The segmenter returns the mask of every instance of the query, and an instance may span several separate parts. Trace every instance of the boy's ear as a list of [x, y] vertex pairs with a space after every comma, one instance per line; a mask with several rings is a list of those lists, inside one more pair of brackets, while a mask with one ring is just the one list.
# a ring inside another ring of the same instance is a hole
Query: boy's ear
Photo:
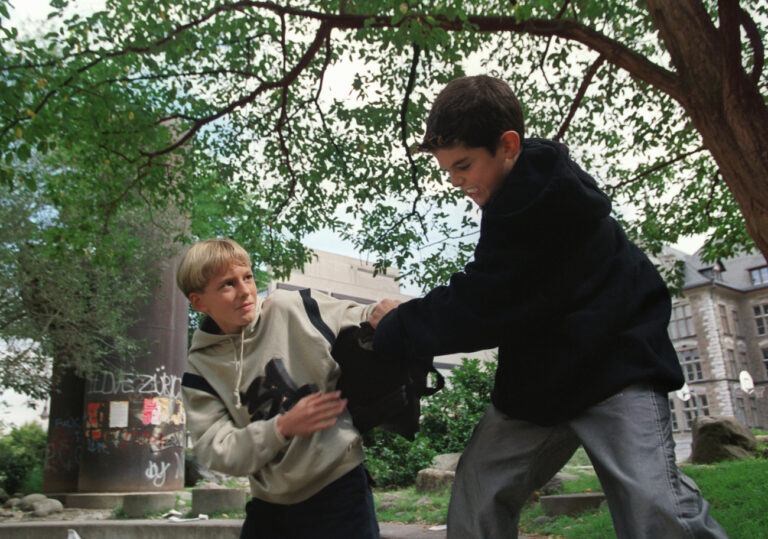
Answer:
[[515, 158], [520, 150], [520, 138], [519, 133], [513, 130], [503, 132], [500, 139], [501, 149], [506, 153], [508, 158]]
[[200, 294], [195, 292], [189, 294], [189, 298], [190, 303], [195, 310], [199, 312], [206, 313], [204, 304], [202, 298]]

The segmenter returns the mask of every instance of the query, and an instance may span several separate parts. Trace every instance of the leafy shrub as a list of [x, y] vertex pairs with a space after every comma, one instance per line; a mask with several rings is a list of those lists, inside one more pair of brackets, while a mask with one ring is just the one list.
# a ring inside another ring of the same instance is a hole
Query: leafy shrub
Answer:
[[366, 466], [373, 477], [377, 487], [410, 485], [414, 481], [418, 471], [429, 466], [432, 462], [436, 454], [429, 446], [425, 439], [417, 437], [414, 441], [410, 442], [402, 437], [377, 428], [367, 433], [364, 437], [366, 452]]
[[460, 366], [452, 370], [446, 387], [434, 395], [422, 400], [420, 429], [414, 441], [410, 442], [399, 436], [376, 428], [364, 436], [366, 451], [366, 465], [379, 487], [412, 485], [419, 470], [429, 466], [437, 454], [463, 451], [475, 426], [489, 404], [496, 363], [464, 358]]
[[40, 490], [42, 486], [42, 473], [44, 462], [47, 436], [45, 432], [38, 424], [28, 423], [20, 427], [13, 427], [9, 433], [0, 437], [0, 481], [5, 491], [10, 494], [20, 491], [27, 493]]
[[418, 437], [427, 439], [429, 446], [439, 454], [463, 451], [476, 425], [489, 405], [496, 366], [494, 362], [463, 358], [460, 366], [455, 368], [451, 372], [448, 385], [442, 390], [422, 401], [422, 418]]

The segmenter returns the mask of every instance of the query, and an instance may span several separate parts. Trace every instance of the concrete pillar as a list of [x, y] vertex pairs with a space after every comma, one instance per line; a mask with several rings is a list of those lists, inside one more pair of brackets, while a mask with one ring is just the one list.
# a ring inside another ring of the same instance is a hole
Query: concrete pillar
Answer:
[[148, 343], [149, 352], [146, 356], [136, 358], [130, 371], [105, 370], [86, 384], [83, 428], [84, 442], [78, 477], [78, 491], [83, 492], [150, 492], [182, 489], [184, 476], [185, 417], [181, 396], [181, 384], [186, 354], [188, 309], [186, 300], [175, 286], [175, 270], [179, 260], [173, 258], [163, 268], [160, 287], [153, 293], [151, 303], [138, 309], [139, 322], [132, 328], [131, 335]]
[[77, 487], [82, 446], [82, 438], [83, 396], [86, 382], [69, 369], [63, 369], [54, 361], [54, 371], [55, 387], [51, 394], [43, 489], [44, 493], [63, 493], [76, 491]]

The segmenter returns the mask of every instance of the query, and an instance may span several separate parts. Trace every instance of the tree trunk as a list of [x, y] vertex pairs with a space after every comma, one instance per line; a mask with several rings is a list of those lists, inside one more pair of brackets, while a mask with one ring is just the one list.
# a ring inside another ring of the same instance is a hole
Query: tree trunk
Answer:
[[740, 11], [737, 0], [720, 0], [720, 27], [716, 28], [699, 0], [647, 0], [650, 13], [667, 47], [683, 88], [676, 96], [690, 118], [719, 167], [723, 179], [733, 194], [744, 216], [748, 232], [768, 261], [768, 110], [755, 82], [749, 77], [742, 66], [738, 16]]

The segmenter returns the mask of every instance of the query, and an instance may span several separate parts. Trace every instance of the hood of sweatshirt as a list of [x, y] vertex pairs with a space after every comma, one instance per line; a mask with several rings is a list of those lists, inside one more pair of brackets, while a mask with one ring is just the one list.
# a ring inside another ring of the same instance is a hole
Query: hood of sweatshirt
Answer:
[[509, 225], [528, 225], [548, 228], [554, 222], [575, 224], [600, 219], [610, 214], [611, 206], [610, 199], [598, 187], [594, 179], [571, 160], [566, 147], [559, 143], [543, 139], [532, 138], [524, 140], [518, 160], [496, 194], [483, 208], [483, 219], [493, 221], [502, 220]]

